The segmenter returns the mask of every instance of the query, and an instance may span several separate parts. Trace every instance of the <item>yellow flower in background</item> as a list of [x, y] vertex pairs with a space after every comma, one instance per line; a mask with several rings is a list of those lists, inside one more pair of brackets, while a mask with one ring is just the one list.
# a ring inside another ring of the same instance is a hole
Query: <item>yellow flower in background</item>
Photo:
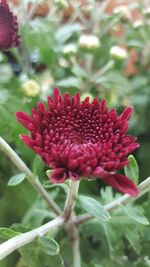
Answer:
[[38, 95], [39, 95], [40, 91], [40, 87], [38, 83], [34, 80], [31, 79], [23, 83], [22, 88], [23, 88], [23, 92], [28, 96], [35, 97]]

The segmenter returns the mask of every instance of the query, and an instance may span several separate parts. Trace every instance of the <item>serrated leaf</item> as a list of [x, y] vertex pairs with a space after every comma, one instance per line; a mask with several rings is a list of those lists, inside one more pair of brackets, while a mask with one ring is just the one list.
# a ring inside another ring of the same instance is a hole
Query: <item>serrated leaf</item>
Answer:
[[0, 239], [6, 240], [11, 238], [20, 234], [20, 232], [17, 232], [9, 228], [2, 227], [1, 229], [0, 227]]
[[129, 155], [128, 159], [129, 163], [128, 165], [124, 167], [125, 175], [131, 179], [132, 179], [132, 181], [136, 184], [138, 184], [139, 178], [139, 168], [137, 163], [136, 160], [133, 155]]
[[128, 216], [134, 220], [140, 223], [145, 225], [149, 225], [149, 220], [142, 214], [141, 214], [139, 210], [135, 207], [126, 206], [125, 208], [124, 206], [124, 210], [127, 216]]
[[18, 174], [10, 178], [8, 182], [8, 186], [15, 186], [19, 184], [24, 181], [25, 177], [26, 179], [26, 174], [24, 173], [20, 173], [22, 174]]
[[42, 250], [45, 254], [53, 256], [54, 255], [55, 255], [59, 254], [59, 250], [60, 251], [58, 243], [53, 239], [48, 237], [39, 237], [38, 239], [38, 243], [40, 246], [41, 252]]
[[43, 162], [39, 156], [40, 155], [36, 155], [33, 162], [32, 170], [34, 174], [38, 174], [42, 171], [44, 167], [44, 163]]
[[141, 246], [139, 234], [138, 236], [137, 232], [133, 231], [133, 229], [128, 227], [129, 226], [123, 225], [122, 227], [122, 231], [123, 229], [125, 234], [126, 239], [127, 239], [134, 250], [137, 254], [140, 254], [141, 250]]
[[99, 203], [99, 202], [94, 199], [90, 197], [84, 196], [79, 196], [79, 202], [82, 208], [87, 212], [95, 217], [96, 217], [102, 220], [108, 221], [110, 218], [110, 216], [108, 212], [104, 207], [104, 206]]

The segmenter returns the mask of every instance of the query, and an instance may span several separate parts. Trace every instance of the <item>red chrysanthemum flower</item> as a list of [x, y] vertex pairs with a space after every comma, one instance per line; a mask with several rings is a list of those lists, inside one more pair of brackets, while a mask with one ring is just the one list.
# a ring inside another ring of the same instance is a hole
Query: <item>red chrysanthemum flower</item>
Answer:
[[18, 28], [17, 17], [11, 12], [7, 3], [7, 0], [0, 0], [0, 50], [6, 50], [19, 45], [20, 41], [20, 37], [18, 33]]
[[23, 112], [17, 112], [16, 117], [21, 124], [30, 131], [30, 136], [20, 135], [25, 144], [37, 152], [46, 163], [49, 166], [54, 169], [49, 180], [55, 183], [61, 183], [68, 179], [77, 180], [81, 178], [98, 178], [115, 188], [117, 190], [135, 196], [137, 195], [138, 191], [133, 182], [127, 177], [121, 174], [116, 174], [116, 170], [120, 169], [124, 166], [128, 164], [127, 155], [140, 145], [135, 142], [136, 138], [126, 134], [128, 127], [128, 119], [130, 118], [132, 111], [131, 107], [126, 108], [121, 115], [117, 115], [115, 108], [109, 111], [105, 100], [99, 101], [96, 97], [90, 104], [88, 96], [84, 101], [80, 102], [80, 96], [78, 93], [72, 98], [69, 93], [65, 93], [63, 98], [60, 92], [57, 88], [54, 91], [53, 96], [48, 96], [48, 108], [45, 107], [43, 103], [39, 102], [37, 108], [38, 109], [32, 109], [32, 113], [31, 117]]

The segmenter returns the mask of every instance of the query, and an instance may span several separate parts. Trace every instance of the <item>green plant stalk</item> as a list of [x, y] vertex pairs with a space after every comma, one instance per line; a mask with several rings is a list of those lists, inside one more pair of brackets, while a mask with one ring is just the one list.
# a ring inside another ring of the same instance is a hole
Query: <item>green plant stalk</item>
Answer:
[[78, 230], [76, 226], [74, 225], [72, 228], [72, 243], [73, 259], [74, 267], [80, 267], [81, 265], [80, 247], [80, 239]]
[[37, 176], [34, 175], [31, 171], [25, 164], [22, 160], [16, 153], [6, 142], [3, 138], [0, 137], [0, 150], [4, 152], [4, 153], [17, 167], [20, 171], [26, 174], [28, 180], [32, 185], [34, 188], [38, 193], [40, 195], [44, 198], [48, 205], [50, 209], [52, 209], [56, 215], [60, 215], [62, 212], [58, 205], [56, 203], [49, 195], [42, 185]]
[[112, 59], [108, 61], [98, 72], [94, 74], [92, 78], [94, 79], [92, 80], [96, 82], [101, 76], [103, 76], [111, 67], [112, 69], [113, 64], [114, 66], [114, 62]]
[[75, 198], [77, 197], [78, 193], [79, 185], [79, 181], [72, 181], [71, 179], [70, 184], [70, 186], [66, 200], [65, 206], [64, 209], [64, 216], [66, 223], [67, 223], [65, 228], [67, 232], [72, 248], [73, 256], [73, 267], [79, 267], [81, 266], [80, 247], [80, 239], [77, 227], [74, 223], [73, 220], [72, 214], [75, 204]]
[[42, 236], [48, 232], [54, 230], [58, 229], [58, 227], [60, 227], [64, 224], [65, 220], [62, 216], [61, 216], [37, 228], [26, 233], [20, 234], [12, 238], [0, 245], [0, 260], [4, 259], [7, 256], [14, 251], [24, 246], [33, 241], [36, 237], [41, 236]]
[[67, 222], [68, 219], [69, 220], [75, 205], [75, 199], [78, 193], [79, 185], [79, 181], [72, 181], [72, 179], [70, 182], [70, 186], [67, 197], [64, 209], [64, 216]]

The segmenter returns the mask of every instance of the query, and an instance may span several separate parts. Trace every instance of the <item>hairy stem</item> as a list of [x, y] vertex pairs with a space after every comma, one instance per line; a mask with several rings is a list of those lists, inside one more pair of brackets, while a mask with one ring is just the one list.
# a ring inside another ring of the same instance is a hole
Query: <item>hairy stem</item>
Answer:
[[0, 150], [4, 152], [4, 153], [17, 167], [21, 172], [26, 173], [27, 177], [27, 178], [34, 188], [45, 200], [50, 208], [54, 211], [56, 215], [60, 215], [62, 213], [59, 207], [56, 203], [49, 195], [40, 182], [37, 176], [34, 175], [31, 171], [25, 164], [22, 160], [16, 153], [6, 142], [3, 138], [0, 137]]
[[4, 258], [17, 249], [21, 248], [21, 247], [26, 245], [34, 240], [36, 237], [41, 236], [42, 236], [51, 230], [55, 230], [56, 229], [64, 224], [65, 220], [63, 217], [59, 217], [37, 228], [26, 233], [21, 234], [12, 238], [0, 245], [0, 260], [4, 259]]
[[[144, 194], [149, 191], [150, 191], [150, 177], [149, 177], [146, 179], [141, 183], [138, 186], [139, 193], [137, 197], [135, 198], [131, 197], [127, 194], [126, 194], [115, 200], [109, 203], [104, 206], [105, 207], [107, 211], [112, 211], [118, 208], [122, 205], [125, 205], [139, 198]], [[79, 216], [74, 220], [76, 220], [75, 222], [77, 225], [85, 222], [91, 219], [93, 219], [93, 216], [89, 214], [84, 214]]]
[[72, 181], [71, 179], [71, 182], [67, 197], [64, 210], [64, 217], [66, 218], [66, 222], [70, 217], [72, 212], [75, 204], [75, 197], [77, 196], [79, 187], [79, 181]]

